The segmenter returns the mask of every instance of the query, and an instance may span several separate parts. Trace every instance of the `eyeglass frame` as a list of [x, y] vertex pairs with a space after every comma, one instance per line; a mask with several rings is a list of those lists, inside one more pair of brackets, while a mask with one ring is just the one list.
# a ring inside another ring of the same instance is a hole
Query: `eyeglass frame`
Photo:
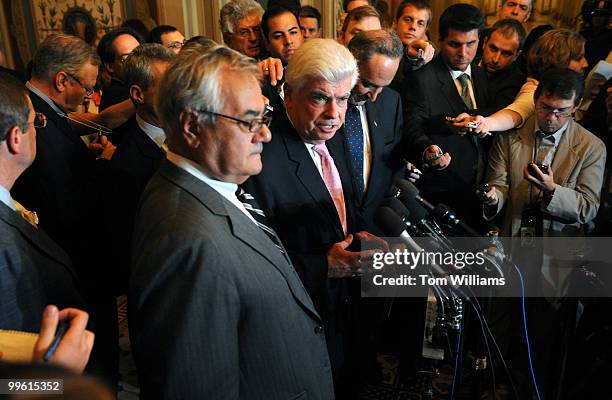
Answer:
[[[247, 126], [250, 133], [259, 133], [265, 124], [265, 126], [269, 127], [271, 123], [273, 118], [271, 114], [273, 112], [273, 108], [270, 104], [266, 104], [262, 117], [253, 119], [249, 121], [242, 120], [234, 117], [206, 110], [200, 110], [202, 109], [195, 110], [198, 112], [225, 118], [236, 122], [244, 126]], [[255, 126], [257, 126], [253, 124], [259, 124], [260, 126], [258, 130], [254, 130]]]
[[94, 88], [87, 87], [87, 86], [83, 84], [81, 80], [74, 75], [68, 72], [64, 71], [68, 77], [72, 79], [80, 85], [85, 91], [87, 96], [91, 96], [94, 92], [95, 91]]
[[47, 124], [47, 118], [44, 114], [39, 112], [35, 112], [35, 117], [33, 121], [27, 121], [27, 124], [33, 124], [35, 129], [36, 128], [45, 128]]
[[[552, 109], [546, 106], [535, 107], [536, 112], [541, 113], [545, 113], [545, 115], [553, 114], [555, 117], [560, 118], [566, 118], [572, 115], [574, 111], [561, 111], [558, 109], [554, 108]], [[575, 107], [570, 107], [570, 109], [574, 108]]]
[[163, 47], [167, 47], [165, 48], [172, 50], [177, 49], [181, 49], [185, 44], [187, 40], [185, 39], [182, 41], [175, 41], [171, 43], [166, 46]]

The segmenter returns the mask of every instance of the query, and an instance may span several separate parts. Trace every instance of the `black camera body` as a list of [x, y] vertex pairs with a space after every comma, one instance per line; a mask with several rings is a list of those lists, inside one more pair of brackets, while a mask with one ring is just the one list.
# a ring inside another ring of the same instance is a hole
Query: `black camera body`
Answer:
[[544, 164], [534, 163], [529, 163], [528, 166], [528, 170], [532, 176], [537, 177], [537, 173], [535, 167], [537, 166], [543, 174], [548, 174], [549, 166]]

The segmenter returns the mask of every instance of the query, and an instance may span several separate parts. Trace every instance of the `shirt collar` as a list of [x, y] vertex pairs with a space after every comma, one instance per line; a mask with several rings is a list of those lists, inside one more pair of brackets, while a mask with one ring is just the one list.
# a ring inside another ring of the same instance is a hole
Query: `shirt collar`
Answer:
[[178, 167], [184, 170], [198, 179], [210, 186], [226, 198], [230, 200], [237, 199], [235, 194], [238, 188], [238, 185], [234, 183], [225, 182], [214, 179], [208, 176], [201, 168], [198, 164], [178, 154], [174, 153], [169, 148], [166, 152], [167, 159]]
[[453, 79], [454, 80], [458, 79], [458, 77], [465, 73], [466, 74], [471, 78], [471, 65], [468, 65], [468, 66], [465, 71], [455, 70], [454, 70], [449, 67], [449, 70], [451, 75]]
[[136, 120], [137, 124], [140, 128], [157, 146], [161, 148], [164, 143], [166, 139], [164, 130], [160, 127], [153, 125], [149, 123], [143, 119], [136, 113]]
[[4, 203], [6, 205], [13, 210], [16, 211], [15, 205], [13, 200], [10, 194], [10, 191], [1, 185], [0, 186], [0, 202]]
[[534, 118], [535, 122], [534, 123], [534, 134], [539, 138], [544, 138], [554, 142], [554, 143], [558, 143], [562, 136], [565, 131], [566, 131], [569, 124], [569, 120], [558, 130], [554, 133], [552, 134], [546, 135], [541, 131], [537, 121], [537, 118]]
[[25, 85], [28, 89], [39, 97], [49, 105], [59, 116], [63, 118], [67, 118], [67, 113], [61, 109], [59, 105], [56, 103], [49, 97], [33, 85], [28, 81]]

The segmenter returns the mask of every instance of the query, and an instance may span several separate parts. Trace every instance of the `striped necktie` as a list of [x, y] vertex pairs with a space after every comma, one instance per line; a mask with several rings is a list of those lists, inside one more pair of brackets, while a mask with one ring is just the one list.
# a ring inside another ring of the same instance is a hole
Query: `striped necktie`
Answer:
[[269, 225], [265, 213], [261, 210], [254, 197], [239, 187], [236, 192], [236, 196], [255, 221], [258, 227], [265, 232], [267, 236], [271, 239], [273, 243], [283, 255], [287, 255], [280, 240], [274, 230]]

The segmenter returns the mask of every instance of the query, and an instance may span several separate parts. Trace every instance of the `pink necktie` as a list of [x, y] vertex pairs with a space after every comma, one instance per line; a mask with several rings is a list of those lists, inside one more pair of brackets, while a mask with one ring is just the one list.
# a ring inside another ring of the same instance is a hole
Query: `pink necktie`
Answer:
[[316, 153], [320, 156], [324, 182], [330, 195], [331, 196], [341, 222], [344, 234], [346, 235], [347, 231], [345, 205], [342, 184], [338, 171], [332, 158], [325, 144], [318, 144], [313, 147]]

